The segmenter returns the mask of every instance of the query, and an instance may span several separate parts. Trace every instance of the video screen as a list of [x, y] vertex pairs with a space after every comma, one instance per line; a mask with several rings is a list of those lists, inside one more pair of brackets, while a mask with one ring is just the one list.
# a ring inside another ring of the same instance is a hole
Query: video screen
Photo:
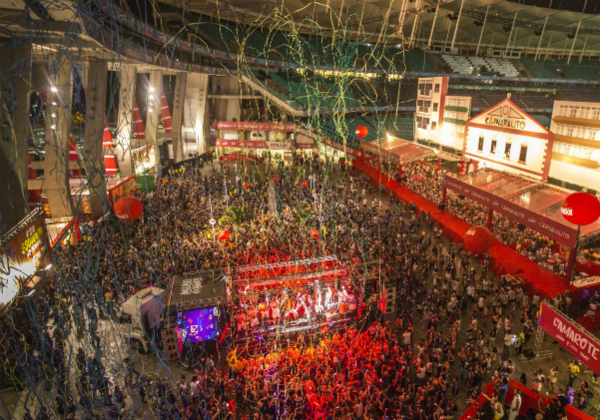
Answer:
[[189, 343], [195, 343], [217, 338], [219, 313], [217, 307], [211, 307], [184, 312], [181, 316], [182, 326], [181, 330], [182, 340], [184, 341], [189, 338]]

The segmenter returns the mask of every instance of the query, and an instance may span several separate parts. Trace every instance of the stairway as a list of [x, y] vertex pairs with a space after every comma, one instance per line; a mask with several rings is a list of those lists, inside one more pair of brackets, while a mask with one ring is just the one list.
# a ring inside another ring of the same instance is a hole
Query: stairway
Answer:
[[172, 307], [168, 314], [165, 322], [163, 326], [164, 330], [161, 335], [162, 347], [163, 352], [166, 359], [179, 360], [181, 355], [180, 352], [177, 338], [177, 334], [175, 330], [175, 326], [177, 325], [177, 311], [176, 307]]

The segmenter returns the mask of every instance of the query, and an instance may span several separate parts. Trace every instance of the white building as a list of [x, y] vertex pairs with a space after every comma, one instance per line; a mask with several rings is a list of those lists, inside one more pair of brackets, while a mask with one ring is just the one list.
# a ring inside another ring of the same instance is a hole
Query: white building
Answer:
[[465, 124], [470, 115], [471, 97], [467, 96], [448, 96], [448, 77], [430, 77], [428, 78], [419, 78], [414, 136], [416, 140], [426, 141], [428, 145], [437, 146], [441, 149], [448, 148], [459, 151], [463, 149]]
[[551, 130], [555, 135], [550, 173], [550, 177], [587, 188], [600, 190], [600, 103], [565, 101], [555, 101], [552, 115]]
[[481, 114], [466, 121], [466, 134], [463, 152], [463, 157], [476, 162], [479, 167], [484, 166], [539, 180], [547, 180], [549, 174], [554, 134], [548, 130], [512, 102], [509, 97]]

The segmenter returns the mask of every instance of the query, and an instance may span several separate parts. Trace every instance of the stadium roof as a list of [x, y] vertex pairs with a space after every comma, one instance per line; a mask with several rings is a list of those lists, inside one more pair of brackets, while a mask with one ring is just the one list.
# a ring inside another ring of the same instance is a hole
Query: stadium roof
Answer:
[[[430, 46], [443, 46], [450, 47], [454, 38], [454, 32], [457, 26], [455, 47], [475, 48], [481, 39], [481, 47], [513, 51], [524, 50], [532, 52], [540, 45], [541, 51], [564, 52], [600, 52], [600, 15], [593, 13], [599, 5], [595, 0], [587, 2], [586, 13], [582, 13], [584, 0], [563, 1], [555, 0], [525, 0], [520, 3], [504, 0], [368, 0], [353, 2], [346, 0], [329, 0], [325, 2], [314, 2], [310, 0], [285, 0], [254, 2], [243, 0], [189, 0], [184, 3], [190, 11], [247, 24], [267, 26], [273, 29], [331, 33], [350, 35], [369, 42], [386, 42], [399, 43], [401, 39], [413, 46]], [[181, 8], [183, 0], [160, 0], [164, 3]], [[539, 7], [544, 4], [551, 7]]]

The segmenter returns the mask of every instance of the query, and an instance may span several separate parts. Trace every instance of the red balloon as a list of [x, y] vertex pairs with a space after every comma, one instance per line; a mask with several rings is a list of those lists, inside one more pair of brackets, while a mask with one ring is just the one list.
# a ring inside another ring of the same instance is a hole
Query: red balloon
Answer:
[[304, 188], [308, 188], [308, 182], [304, 181], [305, 182], [302, 182], [301, 186]]
[[247, 189], [249, 188], [250, 184], [248, 182], [244, 182], [243, 185], [244, 188]]
[[570, 222], [577, 225], [587, 225], [595, 222], [600, 216], [600, 202], [597, 197], [589, 193], [577, 192], [569, 195], [562, 201], [561, 212], [563, 217]]
[[312, 229], [310, 232], [311, 237], [314, 239], [319, 239], [320, 237], [319, 231], [316, 229]]
[[219, 237], [219, 240], [223, 241], [227, 241], [229, 239], [230, 233], [228, 230], [224, 230], [223, 233], [222, 231]]
[[466, 249], [471, 252], [478, 255], [486, 253], [494, 244], [494, 239], [493, 235], [487, 228], [479, 226], [475, 226], [470, 229], [465, 233], [464, 240], [464, 244]]
[[362, 125], [361, 125], [356, 128], [355, 133], [359, 138], [363, 138], [367, 136], [368, 132], [368, 128], [366, 126]]
[[142, 215], [143, 211], [143, 206], [142, 202], [138, 199], [130, 196], [121, 197], [115, 204], [114, 209], [115, 213], [118, 218], [123, 221], [133, 221], [138, 219]]

